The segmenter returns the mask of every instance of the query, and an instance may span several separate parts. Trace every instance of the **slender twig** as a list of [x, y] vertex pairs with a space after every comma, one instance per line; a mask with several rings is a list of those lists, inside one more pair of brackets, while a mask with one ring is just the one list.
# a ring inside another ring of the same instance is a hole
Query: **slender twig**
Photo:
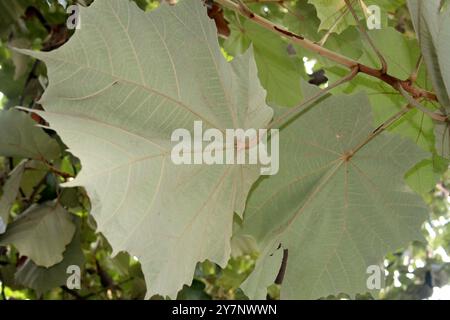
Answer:
[[302, 103], [297, 106], [290, 108], [285, 112], [277, 118], [275, 119], [269, 124], [268, 129], [282, 126], [288, 122], [300, 112], [304, 110], [308, 106], [327, 94], [333, 89], [347, 82], [352, 80], [358, 73], [358, 69], [354, 68], [351, 73], [335, 82], [324, 89], [322, 89], [317, 93], [303, 101]]
[[47, 167], [50, 171], [56, 175], [61, 177], [66, 180], [70, 178], [74, 178], [74, 176], [68, 173], [60, 171], [60, 170], [54, 167], [51, 163], [44, 159], [41, 159], [41, 160]]
[[404, 88], [408, 92], [415, 98], [424, 98], [429, 100], [438, 101], [435, 94], [424, 89], [413, 86], [409, 80], [403, 80], [382, 72], [382, 71], [363, 64], [323, 47], [316, 43], [300, 35], [293, 33], [281, 26], [277, 25], [266, 19], [254, 13], [241, 3], [237, 3], [231, 0], [215, 0], [215, 2], [233, 11], [237, 12], [256, 23], [262, 27], [283, 37], [294, 43], [299, 45], [306, 49], [311, 51], [352, 70], [356, 67], [358, 68], [358, 72], [377, 78], [386, 83], [398, 91], [400, 86]]
[[34, 199], [39, 192], [42, 186], [46, 183], [47, 179], [47, 174], [45, 174], [43, 178], [35, 185], [32, 191], [32, 192], [28, 198], [25, 202], [25, 207], [27, 208], [31, 206], [33, 204], [34, 200]]
[[408, 102], [411, 105], [422, 112], [430, 117], [434, 120], [441, 122], [446, 122], [449, 118], [445, 115], [444, 115], [437, 113], [431, 111], [426, 108], [415, 99], [408, 94], [401, 86], [399, 90], [402, 95]]
[[277, 25], [266, 19], [252, 12], [247, 6], [242, 3], [237, 3], [231, 0], [215, 0], [215, 2], [231, 10], [239, 13], [245, 17], [250, 19], [264, 28], [272, 31], [284, 37], [289, 39], [293, 42], [298, 44], [327, 58], [349, 68], [352, 68], [358, 64], [358, 62], [322, 47], [315, 43], [299, 35], [297, 35], [289, 31], [285, 28]]
[[378, 57], [380, 61], [381, 65], [381, 72], [383, 73], [387, 73], [387, 68], [388, 68], [386, 60], [378, 49], [373, 42], [371, 38], [359, 20], [358, 16], [351, 3], [350, 0], [345, 0], [345, 2], [347, 6], [354, 18], [362, 35], [363, 35]]
[[327, 31], [326, 33], [318, 43], [320, 46], [324, 46], [330, 35], [334, 32], [336, 28], [339, 24], [342, 18], [343, 19], [347, 13], [347, 10], [343, 10], [335, 20], [333, 24], [331, 26]]

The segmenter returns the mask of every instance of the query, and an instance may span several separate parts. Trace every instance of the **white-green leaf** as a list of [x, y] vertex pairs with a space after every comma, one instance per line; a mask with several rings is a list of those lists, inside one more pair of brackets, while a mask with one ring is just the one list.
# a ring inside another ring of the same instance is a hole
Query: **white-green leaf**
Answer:
[[49, 85], [41, 101], [46, 111], [43, 115], [66, 143], [73, 154], [80, 158], [83, 169], [71, 186], [84, 186], [88, 191], [99, 230], [107, 237], [115, 252], [124, 250], [139, 258], [149, 289], [147, 295], [159, 294], [174, 298], [183, 285], [191, 282], [197, 262], [208, 259], [225, 267], [230, 254], [230, 240], [234, 211], [242, 216], [249, 187], [260, 176], [257, 166], [233, 165], [174, 165], [170, 158], [172, 131], [182, 127], [192, 131], [194, 121], [201, 120], [205, 129], [213, 127], [222, 130], [229, 128], [263, 128], [271, 118], [273, 112], [265, 103], [265, 92], [260, 85], [251, 51], [229, 63], [223, 57], [218, 44], [214, 22], [207, 17], [206, 9], [199, 0], [182, 0], [175, 6], [163, 5], [147, 14], [126, 0], [95, 1], [89, 8], [80, 8], [82, 26], [66, 44], [57, 50], [49, 53], [27, 52], [46, 62], [49, 73]]
[[52, 266], [59, 262], [63, 259], [63, 252], [72, 239], [76, 228], [72, 221], [70, 214], [61, 206], [52, 202], [39, 205], [34, 205], [26, 211], [15, 221], [10, 224], [8, 230], [0, 238], [0, 245], [14, 245], [21, 255], [29, 257], [36, 264], [47, 268]]
[[[343, 292], [351, 295], [372, 290], [366, 287], [367, 275], [366, 268], [371, 265], [379, 265], [384, 255], [406, 245], [410, 241], [422, 238], [420, 226], [425, 219], [427, 210], [423, 201], [406, 186], [403, 180], [404, 173], [427, 155], [411, 141], [392, 134], [382, 133], [352, 156], [352, 151], [367, 138], [373, 130], [370, 104], [365, 94], [347, 96], [335, 96], [318, 103], [280, 132], [280, 170], [278, 174], [261, 180], [257, 187], [250, 195], [244, 217], [244, 226], [238, 233], [253, 236], [261, 246], [261, 252], [272, 252], [265, 247], [273, 247], [274, 241], [290, 251], [280, 298], [295, 299], [313, 299]], [[273, 274], [273, 264], [268, 266]], [[264, 254], [260, 259], [267, 259]]]
[[442, 11], [441, 0], [426, 1], [420, 0], [408, 0], [408, 4], [415, 30], [417, 35], [433, 86], [440, 102], [449, 112], [450, 110], [450, 12], [448, 7]]

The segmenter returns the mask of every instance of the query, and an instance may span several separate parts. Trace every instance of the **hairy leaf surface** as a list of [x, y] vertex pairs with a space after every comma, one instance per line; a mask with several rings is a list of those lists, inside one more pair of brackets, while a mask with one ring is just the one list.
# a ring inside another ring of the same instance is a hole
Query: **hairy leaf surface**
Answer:
[[116, 253], [125, 250], [140, 259], [148, 287], [148, 296], [156, 293], [174, 298], [183, 285], [191, 282], [196, 263], [208, 259], [224, 266], [229, 258], [233, 213], [242, 214], [248, 190], [260, 173], [256, 166], [234, 165], [174, 165], [170, 157], [172, 132], [181, 127], [192, 131], [195, 120], [202, 121], [204, 128], [216, 128], [223, 131], [227, 128], [260, 128], [265, 126], [272, 116], [272, 110], [265, 105], [265, 92], [260, 85], [251, 51], [230, 63], [226, 62], [219, 48], [214, 22], [209, 19], [201, 1], [193, 0], [180, 1], [176, 6], [163, 5], [151, 12], [145, 13], [127, 1], [95, 1], [89, 8], [80, 10], [84, 25], [65, 46], [50, 53], [29, 53], [45, 61], [49, 71], [50, 85], [41, 100], [46, 111], [44, 115], [73, 153], [81, 159], [83, 169], [71, 186], [86, 187], [93, 206], [92, 211], [101, 232], [106, 236]]

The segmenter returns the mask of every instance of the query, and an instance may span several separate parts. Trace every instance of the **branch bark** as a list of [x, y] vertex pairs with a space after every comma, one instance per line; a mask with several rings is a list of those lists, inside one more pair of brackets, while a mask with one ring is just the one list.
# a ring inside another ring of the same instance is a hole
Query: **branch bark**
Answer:
[[231, 0], [213, 0], [223, 7], [238, 13], [243, 16], [253, 21], [257, 24], [266, 29], [277, 34], [302, 47], [352, 70], [357, 68], [358, 72], [379, 79], [392, 87], [398, 91], [402, 88], [410, 94], [413, 98], [418, 99], [423, 98], [434, 101], [438, 101], [437, 97], [434, 93], [415, 86], [409, 79], [403, 80], [390, 75], [385, 72], [360, 63], [359, 62], [332, 51], [300, 35], [291, 32], [285, 28], [274, 23], [254, 13], [241, 1], [237, 3]]

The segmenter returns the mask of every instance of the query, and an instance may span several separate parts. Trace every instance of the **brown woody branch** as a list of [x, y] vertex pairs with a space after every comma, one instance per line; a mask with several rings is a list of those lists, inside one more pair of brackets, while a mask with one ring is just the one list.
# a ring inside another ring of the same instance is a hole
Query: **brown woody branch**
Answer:
[[401, 87], [415, 99], [419, 99], [423, 98], [434, 101], [438, 101], [437, 97], [434, 93], [415, 86], [410, 79], [402, 80], [383, 71], [383, 69], [379, 70], [363, 64], [328, 49], [300, 35], [294, 33], [281, 26], [277, 25], [270, 21], [254, 13], [241, 1], [237, 3], [231, 0], [216, 0], [214, 1], [222, 6], [240, 14], [256, 23], [262, 27], [275, 33], [302, 47], [352, 70], [357, 68], [358, 73], [362, 73], [378, 79], [384, 82], [399, 92]]

